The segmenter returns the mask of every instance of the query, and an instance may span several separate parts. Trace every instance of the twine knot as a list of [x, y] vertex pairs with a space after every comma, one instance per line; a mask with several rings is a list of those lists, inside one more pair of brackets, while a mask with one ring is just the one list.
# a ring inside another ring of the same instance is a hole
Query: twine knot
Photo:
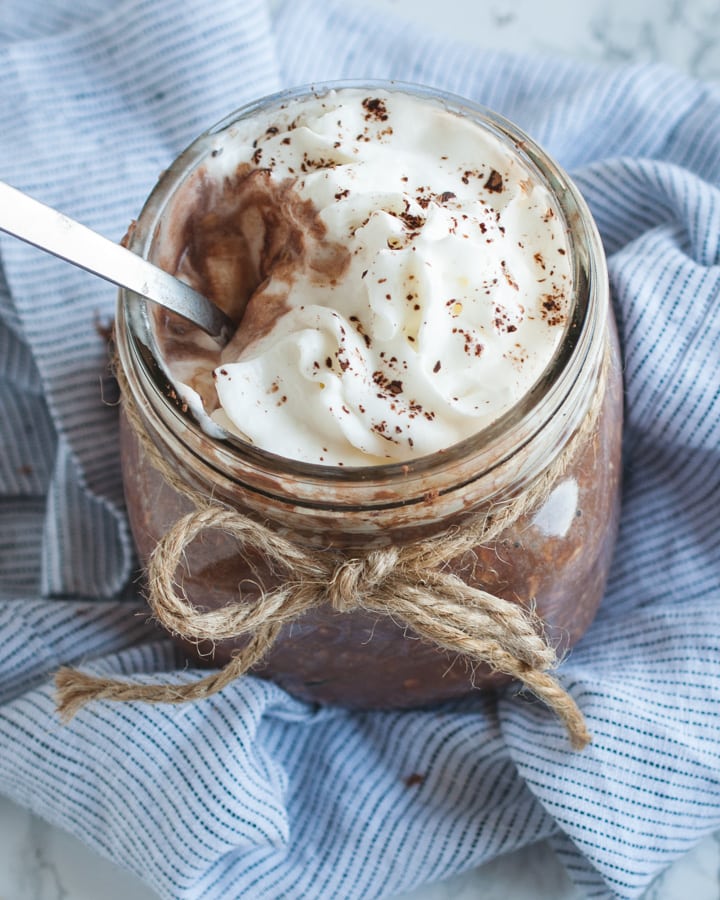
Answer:
[[344, 613], [352, 611], [364, 605], [364, 599], [377, 592], [382, 592], [384, 584], [397, 570], [399, 555], [397, 548], [387, 548], [369, 552], [365, 557], [355, 557], [342, 561], [334, 570], [328, 581], [326, 591], [327, 600], [337, 612]]

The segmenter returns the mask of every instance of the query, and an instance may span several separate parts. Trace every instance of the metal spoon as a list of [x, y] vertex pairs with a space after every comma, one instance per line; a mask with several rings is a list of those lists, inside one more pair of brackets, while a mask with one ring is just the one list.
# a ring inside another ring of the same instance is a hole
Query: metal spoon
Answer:
[[224, 345], [237, 327], [228, 316], [204, 296], [173, 276], [132, 252], [54, 209], [45, 205], [0, 180], [0, 229], [33, 245], [120, 286], [128, 289], [186, 318]]

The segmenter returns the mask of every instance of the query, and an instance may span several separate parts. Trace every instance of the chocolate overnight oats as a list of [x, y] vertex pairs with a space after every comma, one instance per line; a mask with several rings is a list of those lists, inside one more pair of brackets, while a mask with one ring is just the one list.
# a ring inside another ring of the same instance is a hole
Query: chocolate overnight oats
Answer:
[[[124, 477], [130, 519], [141, 560], [146, 564], [159, 540], [204, 497], [328, 560], [367, 559], [374, 551], [419, 546], [507, 516], [508, 528], [461, 550], [436, 567], [508, 605], [532, 613], [548, 644], [562, 656], [588, 628], [604, 590], [617, 525], [622, 397], [619, 352], [611, 315], [602, 249], [589, 213], [571, 183], [535, 145], [506, 121], [454, 98], [394, 84], [304, 91], [272, 98], [231, 117], [193, 144], [161, 180], [130, 236], [130, 246], [209, 296], [237, 322], [237, 333], [224, 348], [181, 318], [122, 294], [118, 322], [118, 351], [136, 424], [122, 429]], [[363, 708], [416, 706], [497, 683], [508, 675], [418, 636], [388, 608], [387, 616], [361, 598], [346, 611], [340, 602], [317, 603], [280, 629], [257, 671], [302, 698]], [[291, 564], [213, 527], [188, 544], [177, 579], [191, 605], [201, 611], [254, 603], [296, 578]], [[203, 665], [223, 665], [249, 638], [209, 640], [185, 634], [177, 639]], [[148, 439], [174, 475], [148, 458]]]

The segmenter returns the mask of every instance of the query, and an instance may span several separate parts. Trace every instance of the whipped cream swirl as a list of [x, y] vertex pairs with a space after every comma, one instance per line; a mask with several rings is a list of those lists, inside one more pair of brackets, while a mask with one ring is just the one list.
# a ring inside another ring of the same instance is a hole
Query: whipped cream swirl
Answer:
[[[556, 203], [519, 155], [486, 128], [431, 101], [400, 92], [369, 91], [352, 88], [289, 103], [285, 108], [260, 113], [215, 136], [216, 148], [203, 165], [202, 184], [212, 186], [221, 208], [233, 208], [233, 237], [219, 249], [210, 241], [201, 261], [184, 252], [178, 274], [211, 293], [220, 280], [228, 296], [240, 292], [243, 312], [237, 334], [218, 360], [208, 355], [194, 368], [167, 362], [181, 396], [213, 431], [231, 433], [284, 457], [335, 466], [374, 465], [436, 453], [490, 425], [522, 398], [542, 375], [563, 337], [572, 294], [570, 251]], [[203, 218], [205, 230], [218, 217], [210, 203]], [[201, 381], [211, 368], [215, 394]]]

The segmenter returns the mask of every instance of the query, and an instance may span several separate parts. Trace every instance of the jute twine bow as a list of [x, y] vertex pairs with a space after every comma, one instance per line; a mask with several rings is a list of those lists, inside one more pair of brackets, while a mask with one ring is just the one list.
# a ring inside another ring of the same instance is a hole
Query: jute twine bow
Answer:
[[[595, 429], [604, 394], [607, 359], [593, 401], [579, 429], [550, 467], [509, 503], [494, 508], [436, 536], [402, 546], [372, 550], [350, 558], [336, 550], [318, 550], [305, 547], [215, 499], [207, 498], [186, 485], [167, 463], [149, 436], [119, 370], [127, 418], [149, 459], [171, 485], [193, 501], [195, 510], [179, 519], [157, 545], [148, 563], [148, 601], [155, 619], [174, 635], [197, 642], [249, 637], [224, 668], [192, 683], [142, 685], [94, 676], [66, 667], [56, 674], [59, 713], [67, 721], [90, 700], [139, 701], [154, 703], [180, 703], [205, 698], [219, 691], [262, 661], [283, 627], [309, 610], [325, 604], [342, 613], [357, 610], [390, 617], [424, 640], [475, 665], [482, 663], [515, 679], [551, 708], [563, 720], [573, 747], [581, 750], [591, 739], [580, 709], [551, 672], [559, 663], [555, 651], [544, 638], [542, 624], [533, 611], [467, 584], [450, 570], [449, 564], [480, 545], [490, 544], [523, 515], [540, 506], [570, 462]], [[176, 577], [187, 547], [207, 529], [218, 529], [236, 540], [241, 552], [256, 554], [287, 575], [278, 587], [262, 593], [253, 603], [242, 598], [215, 610], [200, 610], [191, 604]]]

